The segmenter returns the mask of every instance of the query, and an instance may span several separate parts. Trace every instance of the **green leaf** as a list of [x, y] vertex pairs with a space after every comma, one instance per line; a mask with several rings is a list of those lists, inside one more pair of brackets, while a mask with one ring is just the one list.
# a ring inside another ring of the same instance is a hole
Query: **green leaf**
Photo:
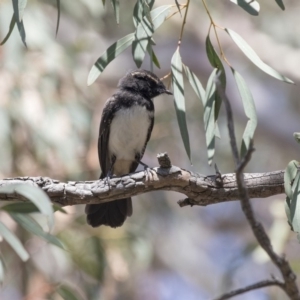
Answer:
[[10, 24], [8, 33], [7, 34], [4, 38], [2, 42], [1, 41], [0, 45], [4, 45], [5, 43], [9, 38], [13, 30], [16, 23], [15, 14], [13, 14]]
[[291, 200], [293, 195], [292, 188], [292, 184], [296, 176], [298, 171], [297, 167], [299, 164], [297, 161], [293, 160], [289, 162], [285, 170], [284, 177], [284, 186], [286, 195], [287, 195]]
[[47, 218], [48, 223], [50, 230], [53, 226], [54, 222], [54, 218], [52, 205], [46, 193], [41, 189], [37, 187], [29, 185], [30, 184], [12, 184], [7, 186], [3, 187], [0, 188], [0, 193], [15, 194], [21, 195], [36, 205], [41, 213], [45, 214]]
[[182, 17], [180, 6], [178, 2], [178, 0], [175, 0], [176, 5], [179, 12]]
[[253, 138], [255, 130], [257, 126], [257, 117], [255, 105], [252, 95], [246, 83], [243, 78], [237, 71], [232, 68], [231, 68], [234, 77], [242, 100], [245, 113], [249, 120], [248, 121], [245, 129], [243, 135], [241, 149], [241, 157], [245, 157], [244, 156], [249, 148], [250, 142]]
[[215, 99], [215, 95], [216, 87], [214, 81], [214, 79], [218, 71], [218, 69], [214, 69], [209, 78], [208, 81], [206, 89], [205, 97], [204, 114], [204, 126], [206, 138], [206, 143], [208, 154], [208, 161], [209, 165], [211, 165], [215, 152]]
[[104, 70], [111, 61], [113, 60], [127, 48], [131, 45], [134, 39], [134, 33], [131, 33], [120, 39], [116, 42], [111, 45], [97, 60], [90, 71], [88, 77], [87, 84], [90, 85], [93, 83]]
[[291, 221], [293, 230], [297, 232], [298, 234], [298, 239], [299, 241], [300, 225], [300, 172], [298, 172], [295, 179], [293, 184], [292, 187], [293, 194], [290, 203], [290, 207]]
[[239, 6], [247, 12], [252, 15], [256, 16], [258, 15], [260, 10], [260, 6], [258, 2], [254, 0], [229, 0], [233, 3]]
[[65, 285], [60, 285], [58, 289], [57, 288], [57, 293], [63, 298], [61, 299], [72, 300], [77, 300], [81, 299], [81, 298], [76, 291], [71, 289], [69, 286]]
[[17, 22], [21, 22], [23, 18], [24, 12], [25, 9], [27, 4], [27, 0], [12, 0], [13, 4], [14, 14], [15, 12]]
[[12, 0], [13, 5], [13, 9], [18, 30], [22, 41], [25, 46], [26, 47], [27, 47], [26, 40], [26, 35], [24, 26], [23, 22], [23, 18], [24, 10], [26, 6], [27, 2], [27, 0]]
[[22, 20], [21, 22], [17, 22], [17, 27], [19, 31], [19, 33], [21, 37], [21, 39], [26, 48], [27, 48], [26, 39], [26, 35], [24, 25]]
[[300, 133], [299, 132], [295, 132], [294, 134], [293, 132], [293, 135], [295, 139], [299, 144], [300, 142]]
[[283, 10], [285, 10], [285, 8], [284, 4], [282, 0], [275, 0], [279, 7]]
[[30, 216], [25, 214], [15, 213], [9, 212], [10, 215], [18, 224], [31, 233], [42, 238], [50, 243], [55, 245], [60, 248], [64, 249], [64, 248], [62, 244], [58, 238], [44, 231], [40, 225], [31, 217]]
[[[40, 211], [36, 205], [30, 202], [15, 202], [17, 203], [12, 203], [2, 206], [0, 209], [6, 211], [6, 212], [23, 213], [33, 213], [40, 212]], [[66, 214], [67, 212], [58, 204], [52, 204], [52, 205], [54, 212], [59, 211]]]
[[63, 208], [60, 204], [54, 204], [52, 203], [53, 208], [54, 212], [58, 211], [62, 213], [67, 214], [67, 211], [64, 209]]
[[60, 0], [56, 0], [57, 6], [57, 20], [56, 31], [56, 35], [57, 37], [60, 21]]
[[118, 25], [119, 23], [119, 0], [111, 0], [112, 5], [114, 10], [115, 18]]
[[282, 75], [272, 68], [263, 62], [255, 52], [246, 42], [242, 37], [232, 30], [231, 30], [227, 28], [225, 30], [240, 49], [248, 58], [254, 64], [260, 69], [264, 72], [273, 77], [281, 81], [283, 81], [289, 83], [294, 83], [293, 81], [286, 77]]
[[23, 261], [24, 261], [28, 260], [29, 256], [28, 252], [26, 250], [23, 246], [20, 241], [1, 221], [0, 220], [0, 234], [10, 245]]
[[[148, 53], [151, 58], [151, 62], [155, 64], [157, 68], [161, 69], [160, 68], [160, 64], [158, 59], [151, 45], [151, 43], [148, 43], [147, 49]], [[153, 70], [153, 67], [152, 68]]]
[[[224, 67], [219, 56], [215, 50], [211, 42], [209, 34], [206, 39], [206, 50], [208, 58], [210, 62], [213, 67], [219, 69], [217, 70], [221, 72], [219, 76], [221, 84], [224, 90], [225, 90], [226, 86], [226, 75]], [[219, 129], [218, 126], [217, 122], [222, 102], [222, 99], [216, 90], [214, 95], [215, 99], [215, 123], [216, 121], [215, 130], [215, 136], [220, 137]]]
[[226, 86], [226, 82], [225, 71], [224, 67], [220, 59], [211, 42], [210, 37], [211, 36], [207, 35], [206, 40], [206, 50], [207, 56], [212, 67], [217, 68], [220, 72], [221, 70], [220, 78], [219, 76], [222, 86], [224, 87]]
[[134, 25], [136, 28], [141, 21], [142, 21], [143, 17], [149, 15], [155, 1], [153, 0], [138, 0], [135, 5], [134, 7], [133, 14], [133, 19]]
[[30, 202], [19, 202], [15, 203], [12, 203], [2, 206], [1, 209], [7, 212], [24, 213], [30, 213], [39, 212], [39, 210], [37, 207], [37, 206]]
[[0, 282], [1, 284], [4, 280], [4, 265], [1, 258], [0, 259]]
[[138, 25], [136, 29], [134, 42], [132, 44], [132, 50], [133, 58], [137, 66], [140, 67], [144, 59], [147, 50], [147, 46], [154, 31], [158, 29], [164, 22], [169, 14], [170, 10], [172, 9], [172, 5], [165, 5], [156, 8], [150, 12], [150, 18], [148, 15], [144, 16], [142, 20]]
[[189, 82], [199, 99], [202, 101], [204, 107], [205, 103], [205, 91], [200, 81], [197, 77], [187, 66], [183, 64], [183, 68]]
[[171, 63], [172, 77], [173, 91], [174, 89], [175, 106], [177, 117], [178, 122], [182, 138], [185, 148], [187, 154], [191, 162], [190, 144], [189, 140], [189, 136], [186, 121], [185, 105], [184, 90], [184, 84], [182, 70], [182, 61], [178, 47], [172, 58]]
[[293, 231], [292, 222], [290, 208], [290, 203], [291, 201], [289, 197], [286, 197], [285, 206], [285, 210], [288, 221], [288, 223], [290, 226]]

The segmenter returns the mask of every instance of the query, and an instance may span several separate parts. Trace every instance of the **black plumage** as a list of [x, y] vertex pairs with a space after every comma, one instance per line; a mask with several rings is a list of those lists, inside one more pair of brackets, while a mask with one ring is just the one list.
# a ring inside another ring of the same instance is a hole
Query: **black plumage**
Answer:
[[[113, 175], [120, 176], [129, 173], [134, 172], [138, 166], [142, 158], [147, 144], [150, 138], [154, 122], [154, 105], [152, 99], [157, 96], [164, 93], [171, 94], [166, 88], [162, 82], [156, 75], [149, 71], [140, 69], [128, 73], [120, 80], [117, 91], [105, 104], [101, 118], [98, 143], [98, 153], [100, 164], [102, 171], [100, 179], [108, 178]], [[126, 198], [115, 201], [99, 204], [94, 204], [86, 205], [87, 223], [94, 227], [105, 225], [113, 227], [118, 227], [122, 225], [127, 217], [132, 215], [132, 203], [131, 198]]]

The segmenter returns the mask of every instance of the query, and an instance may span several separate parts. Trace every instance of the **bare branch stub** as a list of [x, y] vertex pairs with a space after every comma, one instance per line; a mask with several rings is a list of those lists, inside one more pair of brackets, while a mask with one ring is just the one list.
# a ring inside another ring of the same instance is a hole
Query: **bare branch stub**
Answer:
[[157, 156], [158, 161], [161, 168], [171, 168], [172, 166], [171, 161], [167, 153], [166, 152], [164, 153], [159, 153]]

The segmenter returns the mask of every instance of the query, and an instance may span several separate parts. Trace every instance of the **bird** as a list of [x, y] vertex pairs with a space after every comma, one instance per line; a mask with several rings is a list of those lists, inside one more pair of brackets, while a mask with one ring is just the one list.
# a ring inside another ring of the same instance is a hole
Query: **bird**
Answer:
[[[100, 123], [98, 143], [98, 154], [101, 170], [100, 179], [107, 179], [109, 184], [109, 180], [113, 175], [120, 176], [134, 172], [140, 163], [147, 167], [141, 160], [143, 156], [148, 142], [150, 138], [154, 123], [154, 109], [153, 98], [163, 94], [167, 94], [172, 95], [172, 92], [168, 90], [160, 79], [153, 73], [147, 70], [141, 69], [137, 69], [129, 72], [120, 80], [116, 91], [106, 102], [103, 109]], [[130, 197], [109, 202], [98, 204], [90, 204], [86, 205], [85, 212], [87, 215], [87, 223], [93, 227], [104, 225], [114, 228], [122, 226], [127, 217], [132, 216], [132, 201]]]

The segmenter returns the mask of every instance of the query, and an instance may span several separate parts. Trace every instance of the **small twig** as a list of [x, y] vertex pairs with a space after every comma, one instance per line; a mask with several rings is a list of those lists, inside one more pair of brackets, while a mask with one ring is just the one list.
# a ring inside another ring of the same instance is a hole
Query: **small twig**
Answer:
[[172, 166], [171, 161], [167, 153], [166, 152], [164, 153], [159, 153], [157, 156], [158, 161], [161, 168], [171, 168]]
[[221, 45], [220, 41], [216, 28], [219, 28], [224, 30], [225, 29], [219, 26], [215, 23], [209, 10], [207, 5], [206, 0], [202, 0], [203, 5], [210, 20], [210, 24], [208, 34], [209, 36], [211, 28], [212, 26], [213, 28], [218, 45], [220, 52], [220, 54], [223, 59], [228, 65], [229, 66], [231, 66], [229, 62], [226, 57]]
[[183, 36], [184, 29], [186, 22], [187, 15], [189, 6], [190, 4], [190, 0], [187, 0], [185, 12], [183, 19], [182, 26], [181, 25], [181, 30], [178, 42], [178, 47], [180, 47]]
[[243, 288], [237, 289], [230, 292], [224, 294], [214, 299], [215, 300], [225, 300], [236, 296], [247, 292], [265, 287], [272, 286], [278, 286], [282, 288], [284, 291], [284, 283], [277, 280], [264, 280], [251, 285], [247, 286]]

